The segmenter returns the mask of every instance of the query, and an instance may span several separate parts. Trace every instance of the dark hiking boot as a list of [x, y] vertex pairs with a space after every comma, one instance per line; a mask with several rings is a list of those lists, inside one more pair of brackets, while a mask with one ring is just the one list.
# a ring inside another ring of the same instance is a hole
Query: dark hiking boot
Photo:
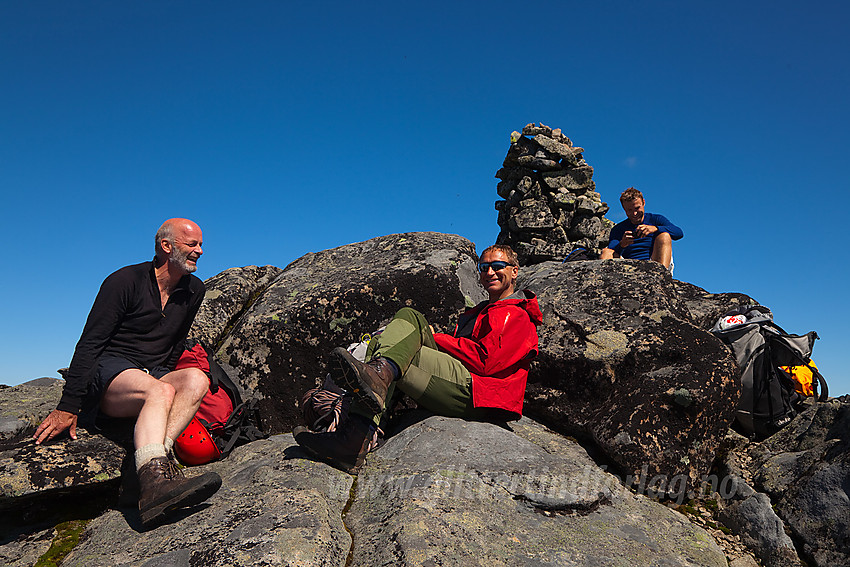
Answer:
[[175, 464], [166, 457], [158, 457], [145, 464], [138, 472], [140, 488], [139, 507], [142, 523], [147, 526], [161, 519], [176, 509], [195, 505], [201, 503], [211, 496], [220, 488], [222, 481], [218, 474], [209, 472], [187, 479]]
[[124, 508], [137, 506], [139, 499], [139, 485], [138, 476], [135, 467], [135, 460], [132, 451], [129, 451], [122, 464], [121, 473], [121, 483], [119, 487], [118, 498], [118, 506]]
[[301, 426], [296, 427], [292, 433], [297, 443], [308, 452], [338, 469], [354, 474], [365, 461], [376, 430], [374, 424], [356, 416], [350, 416], [336, 431], [318, 433]]
[[382, 357], [376, 358], [367, 363], [361, 362], [352, 356], [345, 348], [338, 347], [331, 352], [334, 360], [331, 366], [331, 377], [340, 386], [345, 388], [377, 414], [384, 411], [388, 387], [396, 377], [393, 363]]

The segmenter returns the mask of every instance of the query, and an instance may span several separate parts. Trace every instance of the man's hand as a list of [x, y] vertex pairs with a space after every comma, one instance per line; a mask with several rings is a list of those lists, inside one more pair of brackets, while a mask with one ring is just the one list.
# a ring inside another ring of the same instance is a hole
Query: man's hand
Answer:
[[619, 244], [621, 248], [625, 248], [633, 244], [635, 237], [633, 231], [626, 231], [623, 236], [620, 240], [620, 244]]
[[57, 409], [51, 412], [38, 427], [33, 437], [36, 441], [36, 444], [40, 444], [45, 441], [49, 441], [66, 430], [69, 430], [70, 437], [75, 440], [77, 439], [76, 428], [78, 416], [72, 413], [63, 411]]
[[638, 238], [646, 237], [658, 231], [657, 226], [641, 224], [634, 229], [635, 237]]

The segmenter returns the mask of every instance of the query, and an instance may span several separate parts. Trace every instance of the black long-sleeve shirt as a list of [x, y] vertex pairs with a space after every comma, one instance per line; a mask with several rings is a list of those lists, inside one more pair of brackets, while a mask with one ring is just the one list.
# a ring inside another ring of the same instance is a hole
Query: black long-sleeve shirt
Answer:
[[96, 371], [98, 358], [104, 355], [120, 356], [144, 368], [162, 366], [173, 369], [179, 357], [182, 345], [203, 299], [205, 291], [204, 283], [192, 274], [184, 276], [172, 292], [164, 308], [162, 308], [160, 291], [156, 279], [153, 261], [123, 267], [107, 277], [97, 295], [74, 353], [70, 367], [65, 376], [66, 383], [57, 409], [79, 414], [81, 405]]

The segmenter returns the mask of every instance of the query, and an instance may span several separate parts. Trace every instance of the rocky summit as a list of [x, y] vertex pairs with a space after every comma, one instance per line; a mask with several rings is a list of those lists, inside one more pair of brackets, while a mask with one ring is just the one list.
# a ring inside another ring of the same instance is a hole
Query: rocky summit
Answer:
[[540, 353], [531, 370], [523, 421], [502, 426], [399, 412], [385, 445], [371, 455], [357, 478], [308, 459], [288, 433], [300, 420], [299, 396], [323, 377], [325, 355], [333, 346], [351, 343], [407, 305], [422, 309], [438, 328], [450, 330], [458, 312], [484, 297], [477, 285], [473, 244], [457, 236], [426, 232], [386, 236], [306, 256], [283, 269], [250, 267], [229, 269], [208, 281], [208, 295], [192, 334], [218, 346], [217, 357], [234, 372], [246, 396], [261, 399], [261, 419], [273, 437], [240, 447], [226, 460], [187, 470], [191, 474], [213, 469], [224, 478], [224, 488], [207, 502], [152, 530], [143, 531], [136, 512], [119, 501], [121, 469], [129, 448], [126, 424], [37, 447], [27, 437], [58, 400], [62, 381], [46, 379], [1, 390], [0, 505], [4, 520], [0, 557], [8, 565], [31, 565], [58, 542], [68, 542], [63, 565], [478, 565], [617, 565], [626, 562], [642, 565], [754, 565], [757, 559], [772, 565], [847, 565], [846, 430], [847, 403], [815, 404], [780, 433], [759, 444], [728, 432], [738, 390], [735, 360], [705, 328], [730, 306], [753, 301], [744, 294], [713, 294], [674, 279], [656, 263], [636, 261], [546, 262], [521, 268], [521, 284], [537, 292], [544, 315]]
[[715, 294], [678, 280], [655, 262], [627, 260], [561, 262], [576, 247], [597, 253], [611, 225], [582, 151], [558, 129], [532, 123], [511, 135], [511, 146], [497, 177], [499, 241], [516, 247], [521, 259], [519, 286], [536, 292], [544, 316], [538, 357], [531, 366], [522, 421], [507, 423], [480, 423], [428, 415], [407, 399], [390, 419], [384, 442], [354, 477], [311, 459], [294, 442], [290, 431], [302, 422], [301, 394], [322, 383], [330, 350], [363, 340], [405, 306], [421, 310], [436, 330], [451, 332], [460, 312], [487, 297], [477, 282], [475, 245], [460, 236], [428, 232], [389, 235], [306, 255], [285, 267], [231, 267], [206, 281], [207, 293], [190, 335], [208, 346], [248, 399], [256, 400], [261, 425], [272, 436], [236, 448], [226, 459], [184, 471], [190, 476], [212, 470], [223, 478], [223, 488], [207, 501], [147, 530], [142, 527], [125, 471], [132, 470], [132, 421], [116, 420], [37, 447], [29, 438], [60, 398], [62, 381], [44, 378], [0, 390], [0, 564], [84, 566], [352, 565], [497, 566], [850, 566], [850, 404], [838, 399], [809, 404], [788, 426], [762, 442], [751, 441], [730, 428], [740, 392], [739, 369], [729, 350], [707, 330], [730, 308], [758, 302], [742, 292]]

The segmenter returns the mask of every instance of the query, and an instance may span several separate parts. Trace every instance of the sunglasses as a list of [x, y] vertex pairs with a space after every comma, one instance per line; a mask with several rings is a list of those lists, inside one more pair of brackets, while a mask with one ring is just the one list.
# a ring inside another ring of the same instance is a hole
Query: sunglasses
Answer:
[[510, 265], [511, 266], [515, 265], [507, 262], [501, 261], [494, 261], [492, 262], [481, 262], [477, 264], [478, 271], [481, 273], [486, 273], [491, 267], [494, 271], [499, 271], [505, 268]]

